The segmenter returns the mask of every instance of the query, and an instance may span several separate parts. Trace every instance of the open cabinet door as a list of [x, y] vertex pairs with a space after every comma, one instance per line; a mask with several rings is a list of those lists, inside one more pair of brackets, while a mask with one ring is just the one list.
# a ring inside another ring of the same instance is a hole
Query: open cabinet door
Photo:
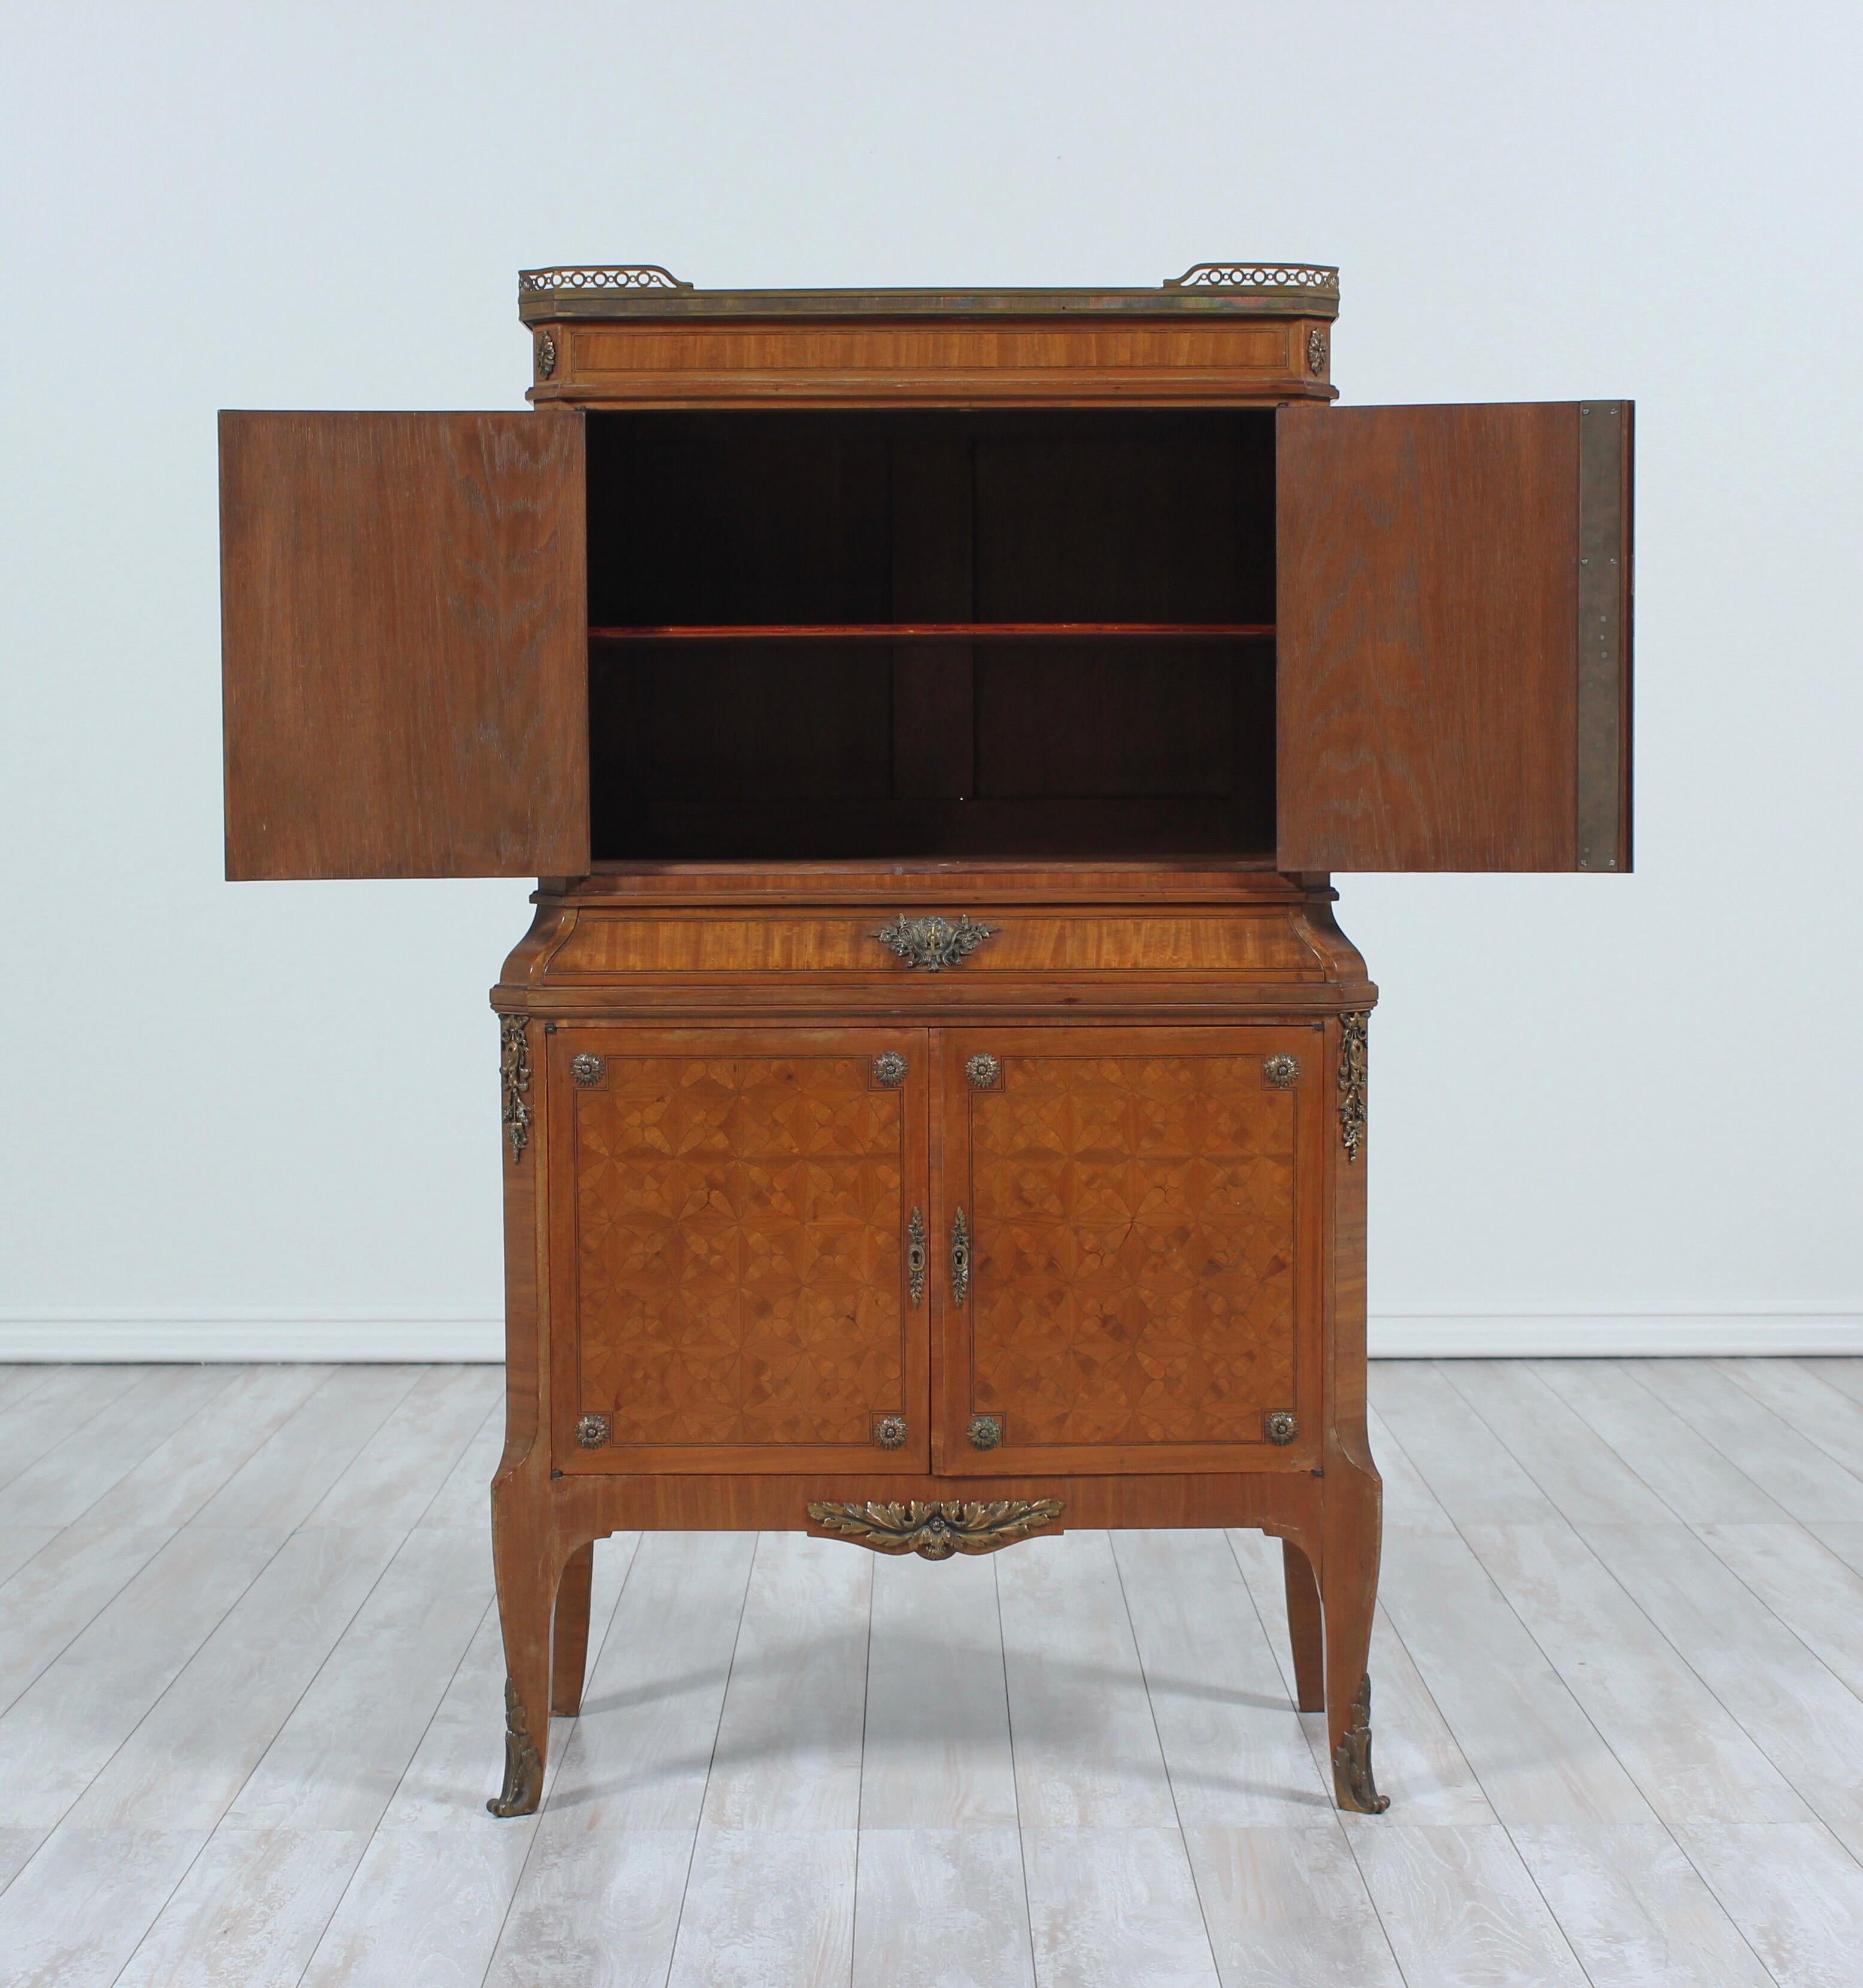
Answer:
[[589, 869], [584, 435], [579, 413], [229, 413], [220, 416], [227, 875], [231, 879], [576, 875]]
[[1277, 418], [1278, 867], [1285, 871], [1627, 871], [1630, 865], [1631, 405], [1626, 401], [1457, 407], [1283, 407]]

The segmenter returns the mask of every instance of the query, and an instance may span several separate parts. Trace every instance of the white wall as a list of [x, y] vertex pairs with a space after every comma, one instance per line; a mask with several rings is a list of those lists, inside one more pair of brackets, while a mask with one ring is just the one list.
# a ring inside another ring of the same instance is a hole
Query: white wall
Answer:
[[527, 921], [525, 887], [506, 883], [229, 886], [221, 881], [214, 409], [515, 407], [528, 377], [514, 272], [551, 259], [657, 259], [704, 286], [1153, 283], [1203, 258], [1281, 256], [1342, 265], [1335, 371], [1348, 401], [1633, 395], [1639, 400], [1638, 873], [1635, 878], [1344, 878], [1342, 915], [1385, 991], [1373, 1032], [1373, 1300], [1388, 1347], [1863, 1346], [1857, 1144], [1859, 823], [1858, 116], [1863, 11], [1853, 5], [1040, 3], [275, 6], [12, 7], [0, 71], [0, 190], [8, 214], [0, 707], [5, 931], [0, 1354], [488, 1348], [499, 1303], [494, 1028], [484, 994]]

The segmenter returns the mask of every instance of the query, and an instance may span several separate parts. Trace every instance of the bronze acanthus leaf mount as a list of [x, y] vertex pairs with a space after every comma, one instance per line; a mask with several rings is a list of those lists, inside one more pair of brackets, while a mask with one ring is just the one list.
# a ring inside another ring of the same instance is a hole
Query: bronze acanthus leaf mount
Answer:
[[1382, 1814], [1390, 1807], [1390, 1797], [1379, 1794], [1373, 1776], [1371, 1760], [1372, 1731], [1369, 1715], [1371, 1685], [1367, 1675], [1353, 1699], [1351, 1722], [1332, 1754], [1336, 1796], [1340, 1807], [1355, 1813]]
[[1362, 1150], [1366, 1126], [1369, 1013], [1363, 1012], [1342, 1014], [1339, 1063], [1337, 1082], [1339, 1095], [1338, 1114], [1342, 1141], [1348, 1162], [1355, 1161]]
[[1061, 1500], [1051, 1499], [980, 1502], [952, 1500], [849, 1503], [812, 1502], [806, 1507], [810, 1520], [824, 1530], [884, 1554], [913, 1554], [932, 1561], [994, 1551], [1054, 1525], [1065, 1509]]
[[910, 919], [900, 912], [892, 922], [872, 935], [896, 955], [908, 966], [935, 972], [962, 962], [994, 935], [994, 929], [963, 914], [953, 922], [937, 915]]
[[520, 1160], [528, 1142], [532, 1114], [526, 1096], [532, 1080], [525, 1020], [519, 1016], [505, 1016], [501, 1022], [501, 1071], [503, 1125], [514, 1164]]
[[508, 1818], [535, 1813], [540, 1802], [543, 1766], [535, 1741], [528, 1731], [527, 1716], [512, 1681], [508, 1675], [505, 1685], [507, 1719], [505, 1769], [501, 1794], [488, 1801], [487, 1808], [495, 1817]]

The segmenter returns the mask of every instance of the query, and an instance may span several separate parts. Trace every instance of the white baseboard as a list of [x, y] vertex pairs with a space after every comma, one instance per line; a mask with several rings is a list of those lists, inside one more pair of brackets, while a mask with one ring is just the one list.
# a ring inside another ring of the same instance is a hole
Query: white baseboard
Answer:
[[[235, 1314], [188, 1314], [103, 1311], [0, 1313], [0, 1362], [495, 1362], [503, 1359], [503, 1322], [499, 1317], [277, 1314], [255, 1310]], [[1369, 1322], [1369, 1349], [1372, 1358], [1863, 1355], [1863, 1312], [1782, 1308], [1767, 1310], [1373, 1314]]]
[[1863, 1312], [1782, 1309], [1763, 1310], [1461, 1314], [1373, 1314], [1369, 1320], [1368, 1346], [1372, 1358], [1720, 1357], [1863, 1354]]
[[505, 1356], [503, 1318], [390, 1315], [288, 1314], [256, 1311], [187, 1315], [120, 1311], [26, 1314], [0, 1313], [0, 1362], [499, 1362]]

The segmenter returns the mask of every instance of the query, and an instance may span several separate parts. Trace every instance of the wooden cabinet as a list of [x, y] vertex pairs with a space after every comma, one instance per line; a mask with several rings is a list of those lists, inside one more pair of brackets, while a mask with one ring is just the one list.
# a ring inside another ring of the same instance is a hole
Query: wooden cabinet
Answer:
[[939, 1560], [1071, 1526], [1257, 1526], [1284, 1540], [1299, 1702], [1326, 1712], [1341, 1804], [1374, 1810], [1367, 1673], [1380, 1505], [1364, 1420], [1367, 1023], [1376, 992], [1332, 917], [1332, 870], [1627, 870], [1629, 864], [1630, 409], [1626, 403], [1333, 409], [1332, 271], [1206, 265], [1153, 291], [701, 292], [650, 267], [526, 272], [520, 286], [535, 370], [528, 414], [226, 414], [221, 418], [228, 876], [537, 876], [536, 918], [498, 980], [508, 1325], [508, 1442], [492, 1487], [494, 1550], [508, 1673], [505, 1815], [537, 1805], [549, 1712], [579, 1704], [592, 1540], [623, 1527], [788, 1527]]

